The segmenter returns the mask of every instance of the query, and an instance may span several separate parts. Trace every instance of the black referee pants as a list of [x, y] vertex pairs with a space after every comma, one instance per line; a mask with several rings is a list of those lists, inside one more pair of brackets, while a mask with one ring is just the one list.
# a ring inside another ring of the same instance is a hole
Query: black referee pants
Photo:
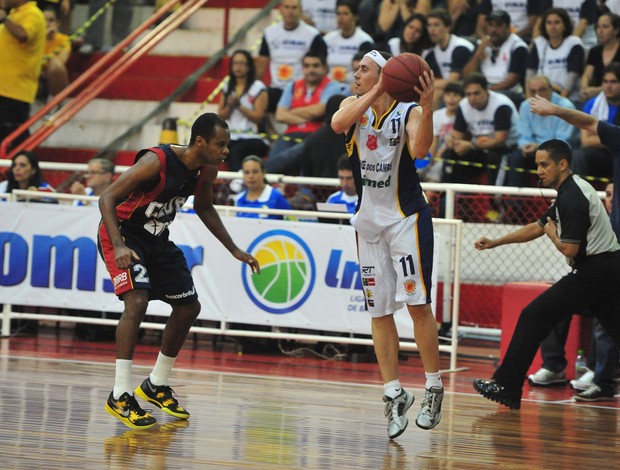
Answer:
[[493, 377], [498, 383], [509, 389], [520, 390], [540, 344], [558, 323], [574, 314], [582, 314], [588, 311], [598, 319], [615, 343], [620, 347], [620, 251], [590, 256], [580, 262], [574, 271], [565, 276], [535, 299], [522, 311], [504, 358]]

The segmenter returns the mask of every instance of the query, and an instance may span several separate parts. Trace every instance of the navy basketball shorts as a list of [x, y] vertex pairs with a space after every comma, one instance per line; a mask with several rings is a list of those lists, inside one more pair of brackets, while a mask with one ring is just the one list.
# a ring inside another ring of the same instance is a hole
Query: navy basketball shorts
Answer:
[[191, 274], [182, 250], [164, 236], [160, 237], [155, 237], [145, 233], [138, 236], [132, 233], [123, 232], [123, 236], [126, 246], [136, 252], [139, 258], [130, 268], [122, 270], [116, 267], [114, 256], [114, 250], [103, 225], [100, 223], [99, 236], [99, 250], [112, 280], [115, 294], [121, 298], [125, 292], [135, 289], [145, 289], [149, 291], [149, 300], [160, 300], [172, 305], [183, 305], [193, 303], [198, 298]]

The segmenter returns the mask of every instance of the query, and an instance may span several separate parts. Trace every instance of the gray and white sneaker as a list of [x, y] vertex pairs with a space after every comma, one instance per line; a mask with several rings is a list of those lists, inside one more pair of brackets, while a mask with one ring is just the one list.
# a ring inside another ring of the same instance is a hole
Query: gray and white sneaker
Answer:
[[565, 384], [567, 381], [565, 371], [555, 372], [544, 368], [540, 368], [535, 374], [528, 375], [528, 384], [535, 386], [547, 386], [561, 384]]
[[425, 396], [422, 402], [420, 411], [417, 416], [416, 421], [416, 425], [421, 428], [428, 430], [433, 428], [438, 425], [441, 419], [441, 408], [444, 395], [444, 391], [443, 388], [437, 387], [433, 387], [425, 390]]
[[593, 380], [595, 375], [595, 372], [589, 369], [578, 379], [574, 379], [570, 381], [570, 385], [573, 389], [581, 391], [585, 391], [593, 384]]
[[414, 402], [414, 395], [410, 392], [406, 391], [403, 389], [400, 395], [393, 399], [386, 396], [382, 397], [385, 404], [384, 413], [388, 420], [387, 434], [390, 439], [394, 439], [403, 433], [407, 427], [408, 421], [406, 414], [407, 410], [411, 407]]

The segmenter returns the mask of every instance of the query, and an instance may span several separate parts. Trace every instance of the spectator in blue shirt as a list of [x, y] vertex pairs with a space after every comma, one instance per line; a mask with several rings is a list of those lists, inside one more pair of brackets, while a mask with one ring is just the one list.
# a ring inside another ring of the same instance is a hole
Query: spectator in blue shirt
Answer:
[[[291, 210], [291, 206], [283, 194], [276, 189], [269, 185], [265, 177], [266, 173], [263, 160], [256, 156], [248, 156], [242, 162], [242, 167], [243, 181], [246, 189], [234, 198], [236, 207], [260, 208], [285, 209]], [[240, 217], [277, 219], [282, 220], [284, 217], [280, 215], [272, 215], [264, 214], [239, 212], [236, 216]]]
[[[526, 100], [521, 105], [519, 111], [519, 118], [517, 126], [518, 136], [518, 145], [524, 157], [533, 162], [534, 156], [539, 144], [552, 139], [557, 139], [569, 142], [573, 138], [574, 128], [563, 120], [556, 117], [545, 117], [537, 115], [531, 112], [530, 107], [530, 103]], [[540, 96], [559, 106], [571, 109], [575, 109], [573, 103], [567, 98], [563, 97], [553, 90], [550, 80], [545, 75], [538, 75], [531, 78], [529, 84], [529, 96]]]
[[[536, 170], [535, 154], [540, 144], [548, 140], [558, 139], [572, 144], [576, 135], [573, 127], [557, 117], [542, 117], [531, 112], [529, 100], [525, 100], [520, 104], [517, 126], [519, 152], [512, 155], [508, 166], [524, 166], [529, 170]], [[575, 109], [574, 104], [567, 98], [554, 91], [550, 79], [544, 75], [535, 75], [528, 82], [528, 90], [529, 96], [540, 96], [560, 106], [571, 109]], [[530, 186], [530, 177], [527, 172], [515, 173], [515, 177], [518, 181], [517, 186]]]
[[338, 177], [340, 181], [341, 190], [338, 191], [332, 194], [327, 198], [326, 203], [331, 204], [338, 204], [345, 205], [348, 213], [354, 214], [358, 201], [358, 197], [354, 182], [352, 169], [347, 155], [345, 154], [338, 159]]

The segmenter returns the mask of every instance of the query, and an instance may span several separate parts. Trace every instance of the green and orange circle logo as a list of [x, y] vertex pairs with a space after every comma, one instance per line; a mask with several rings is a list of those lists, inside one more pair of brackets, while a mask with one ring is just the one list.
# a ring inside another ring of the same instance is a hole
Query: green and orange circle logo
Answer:
[[246, 291], [254, 303], [262, 309], [270, 313], [279, 314], [289, 313], [300, 307], [308, 298], [314, 285], [316, 276], [315, 262], [309, 247], [300, 237], [293, 233], [285, 230], [274, 230], [265, 233], [258, 237], [247, 250], [259, 261], [261, 268], [261, 275], [252, 275], [251, 270], [244, 264], [242, 270], [243, 283]]

